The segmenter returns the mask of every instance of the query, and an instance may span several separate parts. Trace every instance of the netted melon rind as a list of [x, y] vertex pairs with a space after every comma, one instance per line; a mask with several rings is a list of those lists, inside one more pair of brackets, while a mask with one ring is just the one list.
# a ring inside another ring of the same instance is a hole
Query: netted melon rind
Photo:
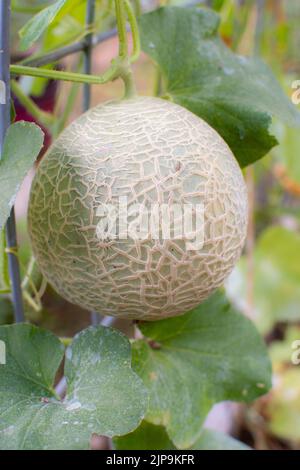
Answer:
[[[181, 314], [196, 306], [221, 285], [233, 268], [240, 255], [245, 240], [247, 221], [247, 198], [245, 185], [241, 171], [227, 144], [208, 124], [182, 107], [157, 98], [144, 97], [117, 103], [113, 102], [97, 106], [81, 116], [66, 129], [50, 148], [40, 164], [32, 186], [29, 209], [29, 228], [34, 254], [45, 277], [61, 295], [73, 303], [102, 314], [134, 319], [153, 320]], [[111, 240], [106, 243], [100, 242], [96, 235], [97, 216], [96, 210], [100, 203], [112, 203], [121, 195], [129, 197], [127, 202], [204, 203], [205, 239], [203, 249], [196, 251], [186, 251], [186, 240]]]

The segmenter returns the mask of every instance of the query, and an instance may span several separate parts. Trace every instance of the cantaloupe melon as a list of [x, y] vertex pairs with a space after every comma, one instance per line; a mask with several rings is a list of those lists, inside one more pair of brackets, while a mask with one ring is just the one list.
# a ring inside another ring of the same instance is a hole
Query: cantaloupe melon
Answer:
[[[39, 166], [32, 186], [29, 209], [29, 228], [34, 254], [44, 276], [63, 297], [76, 304], [102, 314], [131, 319], [156, 320], [185, 313], [207, 298], [224, 280], [233, 268], [240, 255], [245, 240], [247, 221], [247, 195], [242, 173], [231, 151], [219, 134], [204, 121], [180, 106], [158, 98], [141, 97], [118, 102], [110, 102], [91, 109], [66, 128], [50, 148]], [[107, 204], [117, 205], [120, 196], [127, 197], [128, 203], [161, 204], [202, 204], [204, 209], [204, 244], [198, 249], [188, 250], [187, 238], [154, 239], [150, 235], [147, 239], [115, 238], [99, 239], [97, 228], [99, 221], [98, 207]]]

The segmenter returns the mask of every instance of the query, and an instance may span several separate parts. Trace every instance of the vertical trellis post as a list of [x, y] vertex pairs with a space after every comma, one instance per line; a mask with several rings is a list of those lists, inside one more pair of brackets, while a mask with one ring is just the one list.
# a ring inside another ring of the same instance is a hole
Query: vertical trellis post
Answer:
[[[86, 45], [84, 49], [84, 74], [91, 74], [91, 67], [92, 45], [92, 39], [93, 33], [89, 33], [86, 37]], [[86, 26], [89, 27], [93, 24], [95, 13], [95, 0], [87, 0], [86, 15]], [[90, 106], [90, 97], [91, 93], [89, 84], [84, 84], [83, 89], [83, 103], [82, 107], [84, 112], [88, 110]]]
[[[0, 79], [5, 88], [5, 96], [4, 103], [0, 105], [0, 150], [2, 151], [5, 134], [10, 124], [10, 75], [9, 71], [10, 57], [10, 49], [9, 45], [10, 41], [10, 0], [1, 0], [0, 5]], [[16, 225], [15, 218], [14, 208], [12, 208], [6, 227], [6, 233], [8, 252], [9, 270], [11, 282], [12, 298], [14, 307], [15, 321], [20, 322], [24, 320], [24, 314], [22, 296], [20, 270], [16, 251], [17, 247]]]

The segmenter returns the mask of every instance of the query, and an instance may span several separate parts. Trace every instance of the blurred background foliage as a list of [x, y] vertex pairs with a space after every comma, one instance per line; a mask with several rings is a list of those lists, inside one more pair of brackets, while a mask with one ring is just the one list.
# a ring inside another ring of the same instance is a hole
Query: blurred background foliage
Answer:
[[[274, 372], [274, 386], [271, 392], [251, 406], [241, 408], [235, 428], [241, 439], [258, 449], [300, 449], [300, 366], [292, 363], [293, 341], [300, 340], [300, 135], [299, 130], [290, 129], [274, 121], [273, 130], [280, 143], [269, 155], [245, 171], [250, 197], [250, 219], [248, 241], [243, 256], [226, 283], [227, 294], [231, 300], [243, 313], [251, 318], [265, 338], [270, 349]], [[300, 41], [300, 0], [211, 0], [206, 2], [197, 2], [217, 10], [221, 17], [221, 35], [226, 44], [238, 53], [259, 55], [269, 64], [290, 98], [296, 90], [292, 88], [293, 81], [300, 79], [299, 45]], [[68, 0], [37, 43], [28, 50], [21, 50], [19, 32], [32, 16], [53, 2], [46, 0], [12, 0], [12, 54], [15, 59], [26, 61], [28, 55], [39, 57], [57, 48], [82, 39], [90, 31], [85, 28], [85, 0]], [[28, 319], [63, 336], [72, 335], [89, 324], [89, 313], [69, 304], [55, 293], [48, 286], [43, 297], [43, 308], [34, 308], [29, 299], [35, 295], [29, 282], [28, 296], [25, 300]], [[54, 109], [58, 117], [64, 109], [64, 125], [80, 113], [80, 87], [61, 83], [58, 87], [42, 79], [23, 77], [20, 81], [23, 90], [32, 96], [43, 110]], [[23, 195], [29, 193], [25, 183], [17, 204], [20, 251], [23, 278], [32, 255], [26, 230], [26, 208], [23, 203]], [[143, 55], [134, 67], [139, 91], [145, 94], [151, 94], [156, 70], [147, 57]], [[93, 32], [100, 33], [114, 27], [112, 0], [97, 1], [96, 17]], [[93, 58], [94, 73], [101, 73], [118, 47], [115, 38], [95, 47]], [[92, 87], [92, 104], [103, 101], [115, 95], [120, 84], [114, 83], [99, 87]], [[4, 294], [0, 296], [0, 323], [12, 322], [12, 309], [9, 297]], [[79, 70], [82, 64], [77, 54], [60, 62], [59, 66], [72, 70]], [[162, 4], [187, 4], [187, 1], [145, 1], [141, 2], [143, 12]], [[27, 111], [15, 100], [17, 119], [23, 119]], [[36, 286], [42, 287], [42, 277], [34, 270], [32, 275]], [[131, 327], [125, 322], [120, 322], [119, 327], [126, 331]], [[5, 261], [0, 259], [0, 271]]]

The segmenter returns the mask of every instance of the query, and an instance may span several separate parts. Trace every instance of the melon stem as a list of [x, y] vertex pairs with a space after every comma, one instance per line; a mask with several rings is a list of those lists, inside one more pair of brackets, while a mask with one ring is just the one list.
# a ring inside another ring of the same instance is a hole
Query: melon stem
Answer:
[[[136, 94], [136, 89], [130, 63], [134, 61], [139, 57], [140, 51], [140, 42], [138, 28], [134, 12], [130, 3], [126, 0], [115, 0], [115, 4], [116, 18], [119, 41], [119, 56], [116, 61], [119, 65], [117, 76], [119, 76], [123, 80], [125, 88], [124, 99], [133, 98]], [[131, 28], [133, 41], [133, 52], [131, 57], [128, 56], [128, 39], [126, 25], [126, 14]]]

